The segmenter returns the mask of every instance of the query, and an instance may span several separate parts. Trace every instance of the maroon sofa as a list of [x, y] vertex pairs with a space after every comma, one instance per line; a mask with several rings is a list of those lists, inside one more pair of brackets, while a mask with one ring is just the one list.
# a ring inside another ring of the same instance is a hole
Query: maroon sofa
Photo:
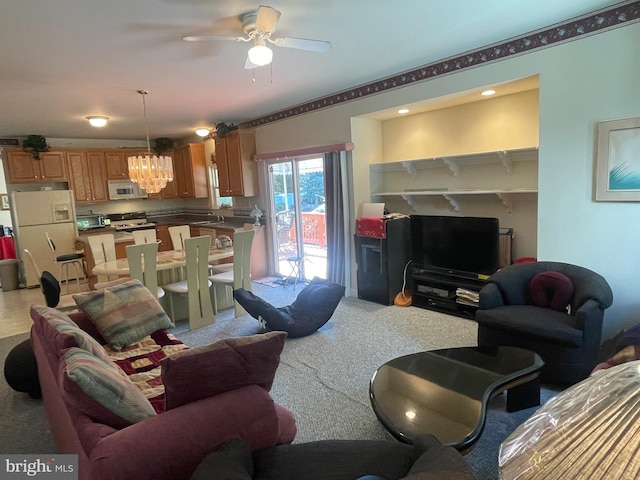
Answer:
[[[229, 439], [244, 439], [252, 450], [293, 442], [296, 432], [295, 422], [291, 413], [274, 402], [266, 389], [258, 385], [247, 385], [188, 403], [119, 429], [97, 422], [73, 406], [63, 398], [60, 383], [60, 354], [48, 328], [46, 318], [32, 308], [31, 313], [34, 322], [31, 333], [31, 340], [36, 358], [44, 405], [59, 454], [77, 454], [79, 458], [79, 478], [95, 480], [117, 479], [126, 480], [173, 480], [188, 479], [199, 464], [208, 454], [217, 450]], [[79, 327], [104, 344], [100, 335], [84, 313], [76, 313], [69, 316]]]

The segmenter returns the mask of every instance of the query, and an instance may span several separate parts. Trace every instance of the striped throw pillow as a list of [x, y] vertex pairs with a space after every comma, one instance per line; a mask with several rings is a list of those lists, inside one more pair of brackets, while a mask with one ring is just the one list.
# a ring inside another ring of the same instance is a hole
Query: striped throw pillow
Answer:
[[60, 373], [61, 377], [62, 393], [66, 401], [86, 415], [98, 422], [117, 428], [122, 428], [156, 415], [155, 411], [151, 404], [134, 384], [130, 381], [119, 368], [110, 362], [106, 362], [79, 348], [73, 347], [65, 350]]
[[105, 361], [110, 361], [109, 357], [100, 343], [71, 320], [67, 314], [53, 308], [37, 305], [30, 307], [41, 317], [45, 327], [45, 331], [54, 341], [57, 351], [61, 351], [67, 348], [74, 347], [78, 347], [98, 357]]
[[97, 328], [104, 339], [116, 350], [120, 350], [124, 347], [138, 341], [159, 329], [170, 328], [174, 326], [168, 316], [152, 293], [137, 279], [132, 280], [104, 289], [72, 296], [79, 308], [86, 313]]

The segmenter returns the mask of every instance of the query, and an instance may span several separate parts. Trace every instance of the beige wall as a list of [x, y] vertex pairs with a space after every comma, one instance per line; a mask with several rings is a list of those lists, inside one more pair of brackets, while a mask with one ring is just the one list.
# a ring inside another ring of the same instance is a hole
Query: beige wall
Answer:
[[[640, 44], [640, 22], [560, 45], [463, 71], [257, 128], [257, 152], [264, 153], [353, 141], [355, 148], [351, 155], [354, 171], [362, 172], [361, 165], [370, 163], [374, 156], [366, 146], [368, 141], [358, 128], [351, 128], [355, 118], [373, 112], [536, 75], [540, 75], [539, 169], [537, 235], [537, 258], [575, 263], [597, 271], [607, 279], [614, 292], [614, 304], [605, 314], [605, 339], [621, 328], [638, 322], [638, 303], [635, 285], [640, 264], [636, 249], [640, 238], [640, 226], [634, 219], [640, 217], [640, 203], [595, 202], [592, 195], [597, 122], [619, 118], [637, 117], [640, 113], [640, 97], [636, 88], [640, 83], [640, 62], [629, 60], [635, 56], [635, 45]], [[357, 204], [369, 200], [368, 181], [353, 174], [354, 218]]]
[[539, 122], [538, 101], [538, 90], [524, 92], [402, 117], [382, 122], [383, 162], [426, 158], [532, 147], [538, 147], [538, 126]]

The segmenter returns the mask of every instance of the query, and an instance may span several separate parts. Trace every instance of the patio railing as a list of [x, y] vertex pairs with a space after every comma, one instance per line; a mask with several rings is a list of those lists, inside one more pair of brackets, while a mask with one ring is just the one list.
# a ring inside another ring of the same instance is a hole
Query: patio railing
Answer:
[[[316, 245], [321, 248], [326, 248], [326, 216], [324, 213], [304, 212], [301, 215], [302, 222], [303, 242], [305, 244]], [[293, 226], [290, 231], [290, 237], [292, 242], [296, 242], [296, 238], [295, 227]]]

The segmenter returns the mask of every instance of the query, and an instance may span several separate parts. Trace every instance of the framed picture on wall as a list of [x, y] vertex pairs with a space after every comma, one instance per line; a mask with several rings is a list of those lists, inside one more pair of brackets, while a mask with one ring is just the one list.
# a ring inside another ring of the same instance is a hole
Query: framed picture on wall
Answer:
[[0, 194], [0, 209], [3, 210], [8, 210], [10, 209], [9, 202], [9, 198], [8, 194]]
[[602, 122], [598, 123], [598, 136], [596, 170], [596, 201], [640, 201], [640, 117], [626, 119]]

